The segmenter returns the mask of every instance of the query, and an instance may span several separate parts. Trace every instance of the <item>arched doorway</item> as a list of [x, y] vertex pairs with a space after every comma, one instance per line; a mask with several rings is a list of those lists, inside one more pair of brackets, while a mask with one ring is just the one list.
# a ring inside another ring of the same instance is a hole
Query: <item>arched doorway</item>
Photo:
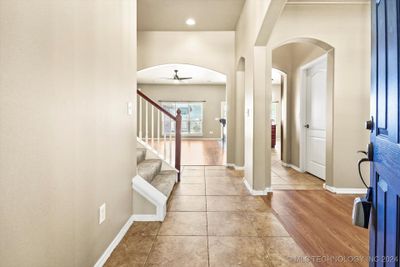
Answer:
[[[280, 162], [272, 162], [272, 188], [278, 189], [322, 189], [324, 180], [332, 180], [332, 130], [333, 113], [332, 109], [333, 103], [333, 60], [334, 52], [333, 47], [326, 43], [312, 38], [296, 38], [277, 46], [273, 49], [272, 58], [273, 66], [287, 74], [287, 86], [285, 91], [282, 90], [282, 103], [286, 102], [285, 108], [282, 109], [282, 132], [287, 134], [281, 140], [282, 148]], [[325, 75], [315, 76], [320, 80], [310, 78], [309, 74], [313, 69], [323, 66]], [[311, 133], [316, 133], [317, 117], [319, 118], [320, 135], [317, 143]], [[319, 169], [315, 170], [311, 168], [307, 158], [316, 162]], [[310, 90], [311, 86], [315, 88], [312, 95]]]
[[[182, 120], [182, 155], [181, 159], [182, 165], [224, 165], [226, 162], [227, 118], [226, 75], [210, 69], [198, 66], [187, 64], [165, 64], [155, 66], [138, 71], [138, 87], [145, 95], [149, 97], [171, 113], [175, 114], [178, 108], [181, 110]], [[144, 135], [140, 131], [145, 129], [152, 132], [147, 134], [154, 138], [153, 134], [160, 132], [162, 136], [165, 129], [169, 129], [168, 120], [163, 121], [160, 117], [160, 123], [155, 122], [153, 127], [146, 126], [145, 112], [137, 112], [143, 116], [138, 118], [138, 136]], [[155, 144], [155, 149], [160, 151], [165, 154], [165, 148], [162, 144]], [[145, 109], [148, 107], [141, 107]]]

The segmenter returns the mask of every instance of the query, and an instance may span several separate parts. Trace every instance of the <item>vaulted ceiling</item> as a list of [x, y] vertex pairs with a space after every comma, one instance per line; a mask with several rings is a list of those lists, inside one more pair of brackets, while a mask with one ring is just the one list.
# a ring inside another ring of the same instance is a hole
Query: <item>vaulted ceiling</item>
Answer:
[[[145, 31], [228, 31], [235, 30], [236, 24], [240, 16], [245, 0], [138, 0], [138, 30]], [[193, 26], [186, 25], [185, 21], [189, 18], [194, 18], [197, 24]]]

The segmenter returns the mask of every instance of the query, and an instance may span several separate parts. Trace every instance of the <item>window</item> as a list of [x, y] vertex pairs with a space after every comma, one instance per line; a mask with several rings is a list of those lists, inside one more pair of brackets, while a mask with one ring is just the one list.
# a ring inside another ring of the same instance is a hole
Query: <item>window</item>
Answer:
[[[176, 114], [177, 109], [181, 109], [182, 121], [182, 135], [202, 136], [203, 120], [203, 102], [161, 102], [162, 107], [164, 108], [172, 114]], [[164, 117], [162, 122], [163, 128], [163, 134], [171, 132], [174, 133], [174, 126], [171, 121], [171, 120]]]

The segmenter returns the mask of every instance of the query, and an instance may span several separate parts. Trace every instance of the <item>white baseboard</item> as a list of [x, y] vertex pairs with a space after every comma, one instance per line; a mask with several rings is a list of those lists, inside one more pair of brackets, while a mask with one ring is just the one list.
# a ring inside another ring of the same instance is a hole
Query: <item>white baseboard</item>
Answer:
[[236, 170], [243, 170], [246, 168], [243, 166], [238, 166], [232, 163], [226, 163], [225, 166], [228, 167], [234, 168]]
[[100, 267], [104, 265], [111, 254], [118, 245], [125, 235], [133, 223], [134, 222], [133, 217], [132, 215], [118, 233], [117, 235], [110, 244], [98, 260], [95, 264], [94, 267]]
[[243, 178], [243, 182], [245, 185], [247, 189], [250, 193], [251, 195], [258, 196], [264, 196], [268, 194], [268, 193], [273, 191], [272, 190], [270, 187], [268, 187], [263, 190], [256, 190], [252, 189], [252, 188], [246, 179], [247, 178]]
[[132, 180], [132, 187], [133, 189], [156, 207], [156, 214], [147, 215], [135, 214], [132, 216], [136, 216], [135, 219], [136, 220], [144, 221], [146, 217], [151, 221], [163, 221], [166, 215], [166, 209], [167, 197], [164, 195], [139, 175], [136, 175]]
[[365, 188], [339, 188], [327, 185], [324, 182], [323, 188], [326, 190], [336, 194], [365, 194], [367, 193], [367, 189]]
[[133, 216], [132, 214], [133, 220], [134, 221], [161, 221], [164, 219], [162, 218], [161, 218], [155, 214], [134, 214]]
[[281, 162], [282, 166], [287, 167], [289, 167], [297, 171], [298, 172], [304, 173], [305, 172], [298, 167], [292, 164], [287, 163], [283, 162], [282, 163]]

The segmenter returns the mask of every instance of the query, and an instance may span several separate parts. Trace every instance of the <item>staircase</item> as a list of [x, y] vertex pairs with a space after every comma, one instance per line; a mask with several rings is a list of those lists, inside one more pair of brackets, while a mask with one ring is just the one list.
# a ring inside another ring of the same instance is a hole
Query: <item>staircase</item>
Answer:
[[165, 217], [167, 203], [176, 183], [180, 181], [180, 159], [181, 155], [180, 151], [181, 143], [181, 116], [179, 108], [176, 115], [171, 114], [154, 101], [139, 90], [138, 91], [138, 119], [137, 156], [137, 174], [132, 181], [132, 186], [134, 191], [133, 206], [133, 217], [135, 221], [163, 221]]
[[146, 159], [147, 149], [141, 147], [137, 149], [137, 171], [138, 175], [160, 192], [168, 199], [172, 191], [177, 180], [177, 170], [162, 170], [162, 165], [163, 163], [161, 159], [154, 158], [152, 159]]

